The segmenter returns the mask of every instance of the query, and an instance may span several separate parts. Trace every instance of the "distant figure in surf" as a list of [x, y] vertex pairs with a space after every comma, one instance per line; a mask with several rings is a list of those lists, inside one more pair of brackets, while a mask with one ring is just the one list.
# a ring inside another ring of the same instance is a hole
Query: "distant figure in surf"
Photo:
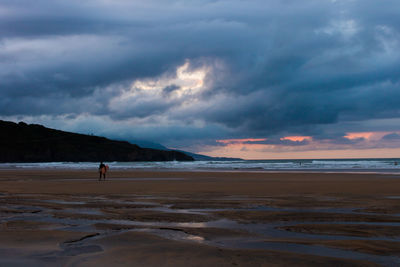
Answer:
[[107, 170], [108, 165], [107, 167], [102, 161], [99, 166], [99, 181], [101, 181], [102, 176], [104, 181], [105, 179], [106, 174]]

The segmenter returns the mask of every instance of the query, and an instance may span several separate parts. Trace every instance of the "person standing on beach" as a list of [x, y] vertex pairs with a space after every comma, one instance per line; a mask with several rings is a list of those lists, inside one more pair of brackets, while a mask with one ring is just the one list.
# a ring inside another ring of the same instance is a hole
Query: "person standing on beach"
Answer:
[[105, 181], [106, 170], [107, 171], [106, 165], [102, 162], [101, 162], [99, 166], [99, 181], [101, 181], [102, 176]]

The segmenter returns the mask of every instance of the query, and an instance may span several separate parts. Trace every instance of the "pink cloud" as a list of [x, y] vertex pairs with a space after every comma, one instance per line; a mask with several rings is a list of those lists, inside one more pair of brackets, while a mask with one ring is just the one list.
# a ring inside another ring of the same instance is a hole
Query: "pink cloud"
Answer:
[[245, 158], [250, 159], [275, 158], [324, 158], [335, 157], [339, 158], [352, 157], [390, 157], [395, 156], [400, 150], [400, 141], [393, 139], [383, 138], [389, 134], [397, 134], [400, 132], [349, 132], [342, 137], [355, 142], [344, 143], [334, 139], [313, 139], [312, 136], [285, 136], [278, 139], [281, 141], [302, 142], [307, 141], [303, 146], [295, 146], [289, 142], [277, 143], [273, 140], [269, 143], [267, 138], [254, 138], [232, 139], [217, 140], [218, 143], [224, 144], [224, 146], [209, 146], [204, 154], [213, 155], [220, 155]]
[[288, 136], [280, 138], [280, 140], [287, 140], [295, 142], [301, 142], [305, 140], [310, 141], [312, 140], [312, 137], [310, 136]]
[[348, 133], [343, 137], [350, 140], [352, 140], [361, 138], [365, 139], [369, 139], [372, 138], [370, 137], [376, 133], [373, 132], [351, 132], [353, 133]]

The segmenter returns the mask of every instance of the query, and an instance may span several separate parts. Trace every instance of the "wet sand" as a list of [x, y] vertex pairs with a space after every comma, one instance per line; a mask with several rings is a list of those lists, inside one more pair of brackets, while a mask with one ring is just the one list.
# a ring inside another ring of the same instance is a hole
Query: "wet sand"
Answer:
[[376, 174], [317, 173], [208, 172], [154, 171], [110, 171], [106, 181], [98, 182], [96, 170], [0, 170], [0, 265], [73, 266], [207, 266], [391, 266], [400, 266], [400, 176]]

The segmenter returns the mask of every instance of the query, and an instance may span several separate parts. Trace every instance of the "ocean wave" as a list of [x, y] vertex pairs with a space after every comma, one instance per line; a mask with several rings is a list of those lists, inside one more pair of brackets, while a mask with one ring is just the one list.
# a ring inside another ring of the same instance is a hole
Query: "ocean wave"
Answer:
[[[175, 161], [167, 162], [109, 162], [110, 169], [120, 170], [129, 169], [163, 169], [200, 170], [210, 169], [213, 170], [299, 170], [400, 170], [399, 159], [342, 159], [326, 160], [314, 159], [312, 160], [250, 160], [236, 161], [204, 161], [182, 162]], [[99, 162], [47, 162], [45, 163], [0, 163], [0, 169], [89, 169], [97, 169]]]

